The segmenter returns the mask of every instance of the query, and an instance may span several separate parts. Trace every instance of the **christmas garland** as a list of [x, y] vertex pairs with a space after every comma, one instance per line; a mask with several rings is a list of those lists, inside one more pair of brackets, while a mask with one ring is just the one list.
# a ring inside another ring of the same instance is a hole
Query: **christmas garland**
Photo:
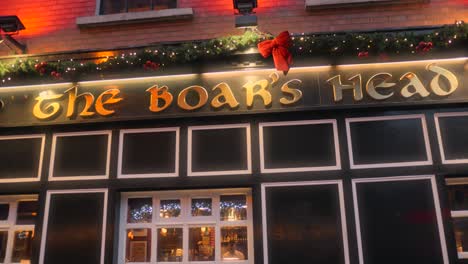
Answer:
[[[106, 75], [125, 71], [140, 72], [145, 71], [150, 72], [159, 71], [161, 68], [196, 62], [202, 59], [220, 58], [229, 56], [252, 47], [256, 47], [258, 43], [267, 39], [273, 39], [272, 35], [263, 33], [257, 30], [248, 30], [243, 35], [223, 37], [206, 41], [189, 42], [167, 45], [159, 45], [147, 48], [138, 52], [123, 53], [93, 61], [76, 60], [72, 59], [64, 61], [41, 61], [29, 58], [6, 62], [0, 62], [0, 86], [5, 86], [20, 82], [17, 80], [43, 79], [48, 82], [68, 80], [75, 81], [82, 79], [85, 75], [106, 79]], [[337, 34], [321, 34], [317, 35], [303, 34], [296, 34], [292, 36], [293, 46], [291, 50], [293, 56], [356, 56], [360, 58], [375, 57], [385, 60], [391, 56], [399, 54], [425, 54], [447, 50], [453, 46], [468, 47], [468, 25], [459, 20], [455, 24], [446, 26], [428, 33], [400, 32], [349, 33]]]

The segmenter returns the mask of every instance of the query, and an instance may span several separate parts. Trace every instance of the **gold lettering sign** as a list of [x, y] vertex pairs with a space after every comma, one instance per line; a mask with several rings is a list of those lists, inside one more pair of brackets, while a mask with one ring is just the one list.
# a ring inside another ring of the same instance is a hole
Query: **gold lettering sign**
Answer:
[[224, 82], [222, 82], [215, 86], [212, 90], [213, 91], [220, 89], [220, 93], [213, 98], [211, 102], [211, 106], [215, 108], [219, 108], [225, 105], [229, 105], [230, 108], [233, 109], [239, 106], [239, 103], [232, 92], [232, 91], [228, 84]]
[[[422, 98], [429, 96], [430, 94], [424, 86], [421, 81], [416, 74], [412, 73], [413, 72], [410, 72], [403, 74], [400, 80], [407, 79], [409, 80], [409, 83], [404, 86], [401, 90], [401, 94], [403, 97], [408, 98], [415, 95], [415, 94], [419, 94]], [[409, 87], [413, 87], [412, 91]]]
[[[170, 106], [173, 100], [173, 98], [172, 94], [168, 91], [168, 87], [167, 86], [163, 86], [159, 88], [158, 85], [154, 85], [146, 90], [146, 91], [151, 93], [149, 110], [152, 112], [160, 112], [164, 110]], [[164, 104], [160, 107], [159, 104], [159, 99], [163, 100]]]
[[343, 90], [353, 90], [353, 94], [354, 100], [359, 101], [363, 99], [362, 86], [362, 78], [360, 74], [358, 74], [348, 79], [349, 81], [353, 81], [352, 85], [347, 84], [343, 84], [341, 80], [341, 75], [337, 75], [325, 81], [331, 83], [333, 87], [334, 98], [335, 102], [342, 101], [343, 99]]
[[[250, 81], [243, 86], [243, 87], [246, 91], [246, 104], [249, 108], [253, 106], [254, 99], [257, 95], [261, 97], [266, 107], [272, 103], [272, 98], [271, 94], [267, 89], [269, 84], [268, 80], [264, 79], [254, 82]], [[254, 91], [256, 87], [258, 87], [258, 91]]]
[[[370, 78], [369, 79], [366, 85], [366, 90], [369, 95], [370, 96], [374, 99], [379, 100], [384, 100], [391, 97], [394, 93], [393, 91], [386, 95], [382, 94], [377, 91], [377, 88], [390, 88], [396, 85], [396, 83], [387, 83], [387, 80], [391, 78], [392, 76], [391, 74], [387, 73], [379, 73], [374, 75]], [[381, 81], [377, 83], [376, 84], [377, 81]]]
[[[178, 98], [178, 106], [183, 109], [186, 110], [194, 110], [200, 108], [206, 104], [208, 100], [208, 94], [205, 88], [204, 88], [200, 86], [191, 86], [184, 89], [179, 93]], [[190, 91], [193, 91], [197, 93], [199, 97], [198, 103], [196, 105], [192, 106], [187, 103], [186, 99], [187, 95]]]
[[[438, 74], [431, 80], [430, 86], [433, 92], [437, 95], [442, 96], [446, 96], [452, 94], [458, 87], [458, 81], [455, 75], [451, 72], [441, 67], [437, 66], [434, 64], [430, 64], [425, 68], [428, 70]], [[445, 77], [448, 80], [449, 84], [449, 89], [447, 90], [442, 89], [439, 83], [440, 83], [440, 78], [441, 76]]]
[[[103, 116], [107, 116], [112, 114], [115, 113], [115, 110], [109, 110], [104, 107], [106, 105], [114, 104], [119, 102], [123, 100], [123, 98], [116, 98], [116, 96], [120, 94], [120, 90], [118, 89], [110, 89], [104, 92], [97, 98], [95, 106], [97, 113]], [[104, 97], [108, 97], [105, 100]]]
[[[60, 108], [60, 103], [56, 102], [47, 103], [47, 101], [55, 100], [59, 99], [64, 95], [62, 94], [49, 94], [45, 92], [44, 92], [34, 99], [38, 102], [34, 105], [33, 110], [33, 115], [37, 118], [43, 120], [51, 118], [56, 116], [59, 112], [61, 107]], [[45, 103], [45, 105], [42, 104]]]
[[96, 113], [89, 111], [94, 101], [94, 95], [88, 92], [77, 95], [77, 86], [75, 86], [64, 92], [69, 94], [68, 106], [67, 111], [67, 117], [70, 118], [74, 115], [75, 108], [77, 99], [81, 97], [85, 99], [85, 105], [83, 109], [80, 113], [79, 116], [88, 117], [88, 116], [92, 116]]
[[302, 84], [302, 81], [298, 79], [294, 79], [287, 82], [281, 87], [281, 91], [285, 94], [293, 97], [290, 99], [284, 97], [280, 98], [280, 103], [284, 105], [290, 105], [295, 103], [301, 99], [302, 97], [302, 91], [298, 89], [291, 88], [289, 85], [295, 83], [298, 85]]

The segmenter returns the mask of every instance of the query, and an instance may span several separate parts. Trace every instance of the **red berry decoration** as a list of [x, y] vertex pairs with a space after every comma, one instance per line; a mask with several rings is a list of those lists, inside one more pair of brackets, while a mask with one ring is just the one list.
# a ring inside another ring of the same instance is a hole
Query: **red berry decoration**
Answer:
[[160, 64], [158, 63], [153, 62], [148, 60], [143, 66], [144, 69], [147, 70], [158, 70], [160, 68]]
[[425, 53], [429, 52], [433, 47], [433, 43], [431, 42], [425, 42], [421, 41], [416, 47], [416, 51], [418, 52]]
[[61, 79], [61, 74], [60, 73], [56, 71], [52, 71], [51, 74], [51, 76], [55, 79]]
[[365, 51], [362, 51], [358, 53], [358, 57], [360, 58], [364, 58], [369, 57], [369, 52]]
[[34, 64], [36, 65], [34, 66], [36, 71], [40, 73], [40, 75], [44, 75], [46, 71], [47, 62], [46, 64], [46, 62], [42, 62], [38, 64]]

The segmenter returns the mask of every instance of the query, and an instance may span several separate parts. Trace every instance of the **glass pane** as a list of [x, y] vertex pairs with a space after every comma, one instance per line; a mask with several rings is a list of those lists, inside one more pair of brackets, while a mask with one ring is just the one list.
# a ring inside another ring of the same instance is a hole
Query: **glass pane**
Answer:
[[152, 219], [153, 208], [152, 205], [152, 198], [132, 198], [128, 199], [128, 205], [127, 222], [130, 223], [151, 223]]
[[27, 262], [30, 261], [32, 253], [32, 240], [34, 236], [34, 231], [30, 230], [28, 231], [15, 231], [14, 238], [14, 243], [12, 255], [12, 262], [19, 263]]
[[149, 262], [151, 257], [151, 229], [127, 229], [126, 257], [126, 262]]
[[455, 235], [457, 251], [460, 252], [468, 252], [468, 218], [453, 218], [453, 223]]
[[228, 261], [233, 260], [246, 260], [248, 255], [248, 246], [247, 242], [248, 240], [247, 231], [247, 227], [222, 227], [221, 230], [222, 260]]
[[211, 216], [212, 214], [212, 199], [210, 198], [202, 198], [200, 199], [192, 199], [191, 212], [193, 217], [194, 216]]
[[34, 225], [35, 223], [36, 218], [38, 210], [38, 202], [36, 201], [20, 201], [18, 203], [16, 224], [21, 225]]
[[125, 1], [127, 0], [103, 0], [102, 5], [102, 14], [109, 14], [126, 12], [125, 7], [126, 9]]
[[449, 199], [451, 208], [451, 210], [468, 210], [468, 186], [464, 185], [449, 185], [448, 188]]
[[193, 228], [189, 228], [189, 261], [214, 261], [215, 253], [215, 231], [214, 227], [195, 227]]
[[4, 221], [8, 219], [9, 213], [9, 204], [0, 204], [0, 221]]
[[157, 230], [158, 234], [158, 238], [157, 261], [160, 262], [181, 262], [183, 255], [183, 228], [158, 228]]
[[220, 197], [220, 213], [222, 221], [230, 221], [245, 220], [247, 217], [247, 212], [246, 195], [225, 195]]
[[128, 0], [128, 12], [135, 12], [151, 10], [151, 0]]
[[3, 263], [5, 258], [6, 250], [8, 235], [8, 231], [0, 231], [0, 262], [2, 262]]
[[169, 218], [176, 217], [180, 216], [181, 211], [181, 207], [180, 200], [176, 199], [177, 200], [161, 200], [160, 205], [160, 217], [163, 218]]
[[172, 8], [176, 8], [176, 0], [153, 0], [154, 2], [154, 10], [158, 10]]

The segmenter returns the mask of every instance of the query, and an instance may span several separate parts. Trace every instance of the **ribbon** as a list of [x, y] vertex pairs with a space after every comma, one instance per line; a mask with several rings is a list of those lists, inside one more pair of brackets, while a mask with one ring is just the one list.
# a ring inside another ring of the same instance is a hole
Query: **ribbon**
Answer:
[[288, 49], [292, 46], [292, 41], [290, 35], [288, 31], [285, 31], [280, 33], [277, 37], [272, 40], [268, 40], [258, 43], [258, 49], [261, 55], [265, 58], [270, 57], [268, 56], [273, 55], [273, 59], [275, 66], [277, 70], [283, 71], [285, 76], [288, 72], [292, 63], [292, 56]]

